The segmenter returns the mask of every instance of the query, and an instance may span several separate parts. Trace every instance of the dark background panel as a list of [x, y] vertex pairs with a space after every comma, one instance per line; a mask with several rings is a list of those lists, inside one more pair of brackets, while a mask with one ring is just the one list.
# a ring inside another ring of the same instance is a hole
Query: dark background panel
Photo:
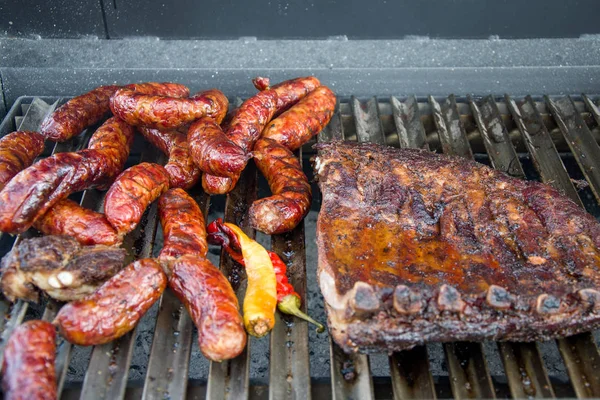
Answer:
[[77, 38], [83, 36], [96, 36], [102, 38], [107, 38], [102, 13], [101, 2], [97, 0], [0, 0], [0, 36], [32, 37], [39, 36], [43, 38]]
[[413, 35], [437, 38], [486, 38], [495, 35], [505, 38], [578, 37], [583, 34], [599, 34], [600, 30], [597, 17], [600, 13], [600, 3], [596, 0], [565, 1], [479, 0], [377, 0], [373, 1], [357, 0], [210, 0], [206, 1], [186, 0], [104, 0], [109, 38], [117, 38], [137, 36], [151, 36], [163, 38], [237, 38], [243, 36], [253, 36], [264, 39], [289, 38], [321, 38], [344, 35], [351, 39], [388, 38], [400, 38]]

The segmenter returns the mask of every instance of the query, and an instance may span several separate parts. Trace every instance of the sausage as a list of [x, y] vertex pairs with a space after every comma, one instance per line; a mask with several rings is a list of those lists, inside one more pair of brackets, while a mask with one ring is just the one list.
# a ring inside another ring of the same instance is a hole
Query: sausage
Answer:
[[67, 199], [63, 199], [56, 204], [45, 214], [35, 222], [33, 226], [45, 235], [67, 235], [74, 238], [82, 245], [91, 245], [100, 244], [110, 246], [121, 244], [121, 239], [115, 230], [103, 214], [84, 208], [74, 201]]
[[204, 190], [207, 194], [212, 195], [225, 194], [232, 191], [240, 177], [233, 178], [221, 177], [208, 174], [202, 174], [202, 186]]
[[110, 86], [101, 86], [90, 91], [82, 95], [75, 97], [57, 109], [43, 121], [40, 131], [43, 136], [50, 140], [61, 142], [68, 140], [75, 136], [80, 134], [84, 129], [99, 122], [108, 115], [110, 111], [109, 104], [109, 98], [121, 87], [112, 85]]
[[44, 137], [37, 132], [25, 131], [18, 131], [8, 134], [0, 139], [0, 190], [20, 171], [30, 166], [33, 162], [42, 152], [44, 148]]
[[299, 161], [289, 149], [272, 139], [262, 138], [255, 144], [254, 159], [257, 166], [267, 180], [273, 195], [256, 201], [251, 206], [249, 212], [250, 223], [256, 229], [267, 234], [277, 234], [293, 230], [309, 211], [312, 197], [310, 184], [306, 176], [303, 172]]
[[[204, 169], [205, 174], [202, 179], [203, 188], [209, 194], [226, 194], [234, 188], [247, 161], [231, 170], [231, 165], [227, 166], [227, 159], [224, 154], [237, 154], [236, 146], [247, 153], [251, 150], [268, 122], [276, 115], [281, 113], [296, 103], [305, 96], [316, 89], [320, 84], [319, 80], [313, 77], [298, 78], [282, 82], [269, 89], [269, 79], [258, 77], [252, 81], [261, 92], [247, 100], [235, 112], [226, 131], [226, 138], [222, 137], [214, 141], [215, 151], [209, 152], [205, 150], [209, 155], [210, 161], [202, 161], [212, 165], [224, 164], [221, 168], [215, 167], [214, 173], [210, 170]], [[223, 176], [223, 170], [230, 172]], [[202, 168], [199, 161], [195, 159], [196, 163]], [[190, 147], [194, 141], [188, 140]]]
[[241, 173], [250, 157], [247, 151], [236, 145], [226, 136], [219, 125], [211, 118], [205, 117], [198, 120], [191, 125], [188, 131], [188, 141], [190, 148], [190, 153], [196, 165], [204, 172], [217, 176], [235, 178]]
[[277, 110], [275, 116], [277, 116], [284, 112], [308, 94], [318, 88], [321, 84], [317, 77], [301, 77], [285, 81], [282, 82], [270, 88], [270, 82], [268, 78], [260, 77], [253, 79], [254, 86], [259, 90], [266, 90], [273, 89], [277, 94]]
[[200, 170], [193, 161], [190, 154], [186, 135], [176, 131], [163, 131], [142, 127], [138, 127], [138, 131], [152, 144], [169, 157], [167, 164], [164, 167], [167, 171], [169, 175], [170, 187], [188, 189], [194, 186], [200, 178], [201, 174]]
[[120, 119], [113, 117], [105, 122], [93, 135], [89, 144], [89, 148], [78, 152], [59, 153], [38, 162], [17, 174], [4, 188], [0, 193], [0, 232], [21, 233], [30, 227], [36, 220], [47, 212], [54, 204], [73, 193], [94, 187], [102, 189], [109, 185], [121, 171], [127, 159], [134, 133], [134, 129]]
[[179, 127], [205, 116], [215, 119], [219, 124], [226, 115], [228, 107], [228, 101], [224, 94], [215, 88], [197, 94], [190, 98], [180, 98], [151, 95], [137, 92], [128, 88], [123, 88], [116, 92], [110, 102], [110, 107], [114, 115], [118, 116], [130, 124], [136, 126], [142, 126], [159, 129], [171, 129]]
[[107, 219], [121, 237], [135, 229], [147, 207], [163, 193], [169, 189], [169, 176], [166, 170], [161, 166], [157, 164], [149, 163], [144, 162], [129, 168], [119, 175], [107, 193], [105, 199], [104, 208], [104, 212]]
[[74, 344], [84, 346], [103, 344], [114, 340], [133, 330], [141, 318], [155, 302], [159, 299], [166, 287], [167, 279], [159, 264], [152, 259], [141, 259], [131, 264], [103, 284], [96, 292], [82, 300], [72, 302], [67, 304], [61, 309], [53, 322], [58, 328], [59, 332], [65, 339]]
[[321, 86], [310, 93], [287, 111], [270, 123], [263, 132], [262, 138], [272, 138], [292, 151], [296, 150], [318, 133], [327, 125], [333, 114], [336, 103], [336, 96], [330, 89], [325, 86]]
[[203, 214], [196, 202], [182, 189], [170, 189], [159, 198], [158, 207], [160, 219], [163, 231], [163, 247], [158, 257], [160, 262], [168, 265], [177, 259], [184, 255], [194, 255], [201, 258], [206, 256], [208, 249], [206, 238], [207, 236]]
[[137, 93], [149, 95], [170, 97], [179, 98], [184, 98], [188, 97], [190, 93], [189, 89], [184, 85], [176, 83], [166, 82], [161, 83], [155, 82], [147, 82], [143, 83], [130, 84], [123, 87], [126, 89]]
[[220, 361], [233, 358], [240, 354], [245, 347], [247, 338], [242, 319], [239, 312], [239, 305], [234, 292], [229, 282], [217, 268], [209, 260], [191, 255], [187, 255], [180, 258], [173, 264], [173, 268], [169, 283], [170, 288], [185, 306], [198, 329], [198, 337], [199, 347], [204, 356], [213, 361]]
[[53, 400], [57, 398], [57, 390], [55, 364], [55, 357], [56, 347], [55, 338], [56, 334], [54, 326], [48, 322], [39, 320], [33, 320], [24, 323], [16, 328], [7, 342], [4, 353], [2, 384], [5, 400]]

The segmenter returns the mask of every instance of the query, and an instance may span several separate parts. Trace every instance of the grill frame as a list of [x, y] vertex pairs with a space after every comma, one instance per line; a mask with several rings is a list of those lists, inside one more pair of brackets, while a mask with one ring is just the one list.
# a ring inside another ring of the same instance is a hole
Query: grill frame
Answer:
[[[122, 372], [131, 361], [135, 331], [115, 342], [94, 348], [79, 398], [165, 398], [205, 397], [210, 398], [308, 398], [321, 396], [311, 384], [308, 361], [308, 324], [278, 314], [276, 327], [271, 334], [270, 384], [267, 392], [251, 387], [249, 379], [249, 348], [237, 359], [218, 364], [211, 363], [207, 386], [203, 388], [188, 387], [188, 369], [193, 327], [188, 316], [168, 290], [161, 300], [144, 388], [140, 390], [128, 388], [127, 374]], [[412, 96], [401, 102], [394, 96], [387, 103], [375, 97], [362, 101], [354, 97], [340, 101], [331, 123], [320, 135], [319, 140], [343, 139], [345, 120], [351, 117], [357, 140], [391, 144], [398, 146], [428, 148], [430, 143], [449, 153], [472, 157], [471, 141], [465, 126], [465, 117], [470, 112], [493, 166], [518, 176], [525, 174], [519, 162], [514, 162], [517, 153], [496, 98], [458, 100], [453, 96], [443, 99], [429, 97], [426, 104]], [[543, 103], [530, 97], [517, 101], [507, 95], [503, 103], [510, 113], [509, 117], [523, 136], [543, 180], [554, 185], [582, 204], [555, 146], [556, 132], [548, 129], [548, 118], [555, 120], [561, 134], [568, 138], [582, 138], [583, 148], [567, 140], [566, 144], [586, 155], [575, 159], [591, 174], [596, 173], [600, 160], [595, 133], [587, 127], [590, 120], [600, 125], [600, 112], [591, 99], [585, 96], [575, 102], [570, 98], [545, 98]], [[451, 375], [450, 384], [455, 398], [483, 397], [492, 398], [497, 395], [480, 344], [452, 343], [443, 346]], [[331, 347], [331, 398], [379, 398], [387, 393], [370, 375], [369, 356], [357, 354], [346, 355], [332, 342]], [[534, 396], [554, 397], [553, 389], [536, 344], [506, 343], [499, 347], [512, 397], [532, 396], [522, 381], [524, 372], [536, 388], [541, 388]], [[435, 398], [439, 391], [431, 373], [426, 348], [418, 348], [389, 356], [393, 398]], [[567, 366], [575, 394], [579, 397], [600, 396], [600, 360], [596, 344], [590, 333], [558, 341], [558, 347]], [[283, 260], [288, 263], [290, 279], [301, 295], [306, 298], [306, 262], [304, 228], [303, 223], [292, 232], [272, 237], [272, 246], [278, 253], [297, 255]], [[245, 171], [238, 187], [226, 197], [225, 219], [240, 225], [252, 237], [255, 233], [244, 218], [248, 206], [257, 196], [257, 170], [252, 166]], [[150, 207], [138, 229], [126, 238], [125, 248], [135, 249], [133, 257], [151, 255], [158, 223], [155, 204]], [[27, 114], [26, 104], [33, 97], [20, 97], [0, 126], [0, 136], [14, 130], [17, 114]], [[11, 310], [11, 320], [3, 326], [1, 349], [13, 327], [24, 319], [28, 306], [19, 301]], [[71, 349], [70, 345], [62, 343], [59, 347], [57, 368], [62, 389]], [[75, 141], [55, 145], [52, 152], [73, 150], [84, 146], [94, 129], [89, 129]], [[80, 200], [84, 206], [98, 210], [102, 207], [102, 193], [88, 189]], [[164, 157], [151, 147], [146, 147], [141, 154], [132, 154], [132, 159], [164, 162]], [[391, 116], [397, 136], [386, 134], [381, 109], [391, 107]], [[211, 200], [198, 189], [191, 192], [206, 215]], [[240, 273], [228, 256], [221, 255], [220, 268], [226, 273]], [[58, 303], [49, 301], [42, 317], [51, 321], [58, 309]], [[431, 129], [424, 128], [433, 121], [442, 146], [431, 140]], [[350, 368], [358, 372], [356, 380], [348, 381], [341, 372]], [[236, 292], [243, 299], [245, 284], [243, 274]], [[597, 200], [600, 187], [593, 179], [591, 183]], [[501, 135], [492, 136], [493, 125], [501, 126]], [[174, 326], [180, 335], [165, 334]], [[0, 310], [8, 311], [6, 303], [1, 302]], [[293, 348], [285, 346], [285, 342], [294, 340]], [[582, 103], [588, 115], [581, 117]], [[540, 108], [550, 110], [550, 114], [542, 114]], [[238, 104], [242, 101], [236, 98], [231, 104]], [[48, 102], [56, 97], [42, 97]], [[171, 317], [177, 310], [179, 318]]]

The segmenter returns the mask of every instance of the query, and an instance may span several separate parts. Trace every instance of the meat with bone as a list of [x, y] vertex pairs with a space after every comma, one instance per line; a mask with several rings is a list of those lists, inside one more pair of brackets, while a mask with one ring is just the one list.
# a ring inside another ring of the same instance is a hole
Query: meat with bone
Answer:
[[104, 212], [107, 219], [116, 230], [120, 237], [134, 230], [139, 223], [147, 207], [163, 193], [169, 189], [169, 176], [166, 170], [161, 165], [150, 163], [141, 163], [129, 168], [119, 175], [107, 193], [105, 198], [104, 207]]
[[215, 88], [197, 94], [189, 98], [175, 97], [169, 97], [161, 95], [154, 95], [132, 90], [128, 88], [122, 88], [111, 99], [110, 106], [113, 113], [131, 125], [160, 129], [172, 129], [182, 126], [206, 115], [220, 123], [225, 116], [228, 108], [228, 101], [224, 94]]
[[52, 298], [63, 301], [68, 301], [81, 298], [93, 292], [101, 284], [122, 269], [126, 254], [124, 249], [100, 245], [92, 246], [81, 246], [74, 238], [67, 236], [43, 236], [29, 239], [25, 239], [18, 243], [1, 261], [2, 276], [0, 281], [0, 285], [5, 296], [11, 301], [20, 299], [37, 302], [39, 298], [38, 290], [42, 291]]
[[543, 184], [515, 179], [475, 162], [418, 150], [400, 150], [377, 145], [335, 142], [319, 145], [315, 168], [323, 198], [317, 229], [319, 284], [325, 300], [332, 337], [346, 351], [397, 351], [427, 342], [501, 340], [530, 341], [570, 335], [600, 327], [600, 223], [559, 192]]
[[60, 107], [46, 118], [42, 124], [40, 131], [43, 137], [53, 141], [61, 142], [66, 141], [79, 134], [86, 128], [99, 122], [110, 113], [109, 102], [110, 98], [121, 86], [101, 86], [82, 95], [75, 97]]
[[67, 235], [72, 237], [78, 241], [81, 245], [91, 245], [100, 244], [109, 246], [120, 245], [121, 239], [115, 230], [103, 214], [84, 208], [77, 203], [68, 199], [64, 199], [56, 204], [45, 214], [34, 223], [34, 227], [45, 235]]
[[2, 387], [5, 400], [56, 400], [57, 394], [56, 373], [55, 369], [56, 347], [55, 338], [56, 334], [54, 326], [48, 322], [37, 320], [33, 320], [24, 323], [16, 328], [10, 337], [5, 347], [2, 374]]
[[4, 188], [0, 193], [0, 231], [10, 233], [22, 233], [55, 204], [73, 193], [90, 188], [106, 188], [121, 171], [127, 159], [134, 134], [133, 128], [118, 118], [113, 117], [106, 121], [92, 136], [87, 149], [76, 152], [59, 153], [39, 161], [16, 175]]
[[309, 211], [312, 195], [308, 179], [303, 172], [300, 163], [292, 153], [317, 134], [328, 124], [332, 116], [336, 102], [335, 94], [325, 86], [321, 86], [310, 93], [287, 111], [270, 123], [264, 130], [261, 138], [255, 145], [253, 153], [254, 161], [259, 169], [267, 179], [273, 195], [269, 197], [257, 200], [252, 205], [249, 212], [251, 224], [255, 229], [268, 234], [277, 234], [289, 231], [296, 227]]
[[[235, 112], [227, 127], [225, 134], [213, 139], [212, 147], [216, 150], [239, 157], [238, 153], [240, 148], [245, 153], [251, 151], [256, 141], [260, 136], [263, 130], [272, 118], [295, 104], [321, 84], [319, 80], [313, 77], [298, 78], [282, 82], [269, 89], [269, 79], [260, 77], [253, 80], [256, 87], [262, 91], [244, 102]], [[243, 164], [220, 168], [215, 167], [214, 174], [211, 170], [205, 169], [202, 179], [202, 185], [207, 194], [225, 194], [234, 188], [247, 161], [246, 159]], [[210, 155], [204, 155], [202, 159], [198, 158], [197, 163], [205, 163], [212, 165], [220, 163], [227, 164], [227, 158], [215, 151], [203, 148]], [[223, 168], [231, 171], [227, 174], [223, 174]], [[190, 140], [190, 145], [194, 142]]]
[[169, 157], [167, 163], [164, 167], [169, 175], [170, 187], [188, 189], [194, 186], [199, 180], [201, 175], [201, 171], [195, 164], [190, 155], [186, 134], [175, 131], [162, 131], [155, 129], [140, 127], [137, 129], [148, 141]]
[[57, 326], [61, 335], [71, 343], [83, 346], [104, 344], [114, 340], [133, 330], [141, 318], [148, 310], [161, 296], [166, 286], [167, 279], [159, 264], [152, 259], [143, 259], [134, 262], [107, 281], [94, 293], [80, 300], [69, 303], [61, 308], [53, 323]]
[[237, 298], [227, 278], [205, 257], [208, 249], [204, 216], [196, 203], [183, 189], [171, 189], [162, 195], [159, 201], [159, 212], [164, 238], [164, 244], [158, 258], [169, 276], [169, 287], [185, 306], [198, 330], [199, 349], [209, 360], [218, 361], [234, 358], [242, 352], [247, 340]]
[[0, 139], [0, 190], [18, 173], [25, 168], [29, 167], [42, 152], [44, 148], [44, 137], [37, 132], [25, 131], [18, 131], [8, 134]]

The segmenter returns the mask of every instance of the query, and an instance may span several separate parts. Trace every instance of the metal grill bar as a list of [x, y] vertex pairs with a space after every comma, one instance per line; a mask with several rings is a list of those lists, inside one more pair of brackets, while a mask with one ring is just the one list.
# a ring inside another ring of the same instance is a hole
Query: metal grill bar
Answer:
[[[417, 399], [436, 399], [436, 393], [432, 375], [430, 371], [426, 346], [418, 346], [413, 349], [395, 353], [391, 355], [389, 360], [394, 396], [395, 400], [412, 398]], [[394, 97], [390, 99], [394, 121], [398, 136], [399, 148], [419, 148], [428, 150], [424, 128], [421, 122], [417, 100], [413, 95], [403, 104]]]
[[[187, 389], [190, 356], [192, 345], [193, 324], [189, 314], [171, 290], [167, 289], [160, 300], [159, 311], [156, 322], [142, 398], [146, 399], [185, 398]], [[196, 189], [191, 194], [206, 217], [208, 213], [209, 197], [200, 189]]]
[[[220, 362], [211, 362], [208, 379], [207, 398], [212, 399], [246, 399], [249, 395], [249, 376], [250, 340], [245, 350], [236, 359]], [[248, 208], [257, 197], [257, 169], [250, 162], [234, 190], [228, 194], [225, 207], [225, 221], [237, 224], [250, 237], [254, 237], [255, 233], [249, 224], [246, 218]], [[245, 272], [234, 264], [233, 260], [222, 250], [220, 267], [225, 276], [231, 277], [235, 275], [240, 280], [234, 280], [240, 283], [234, 286], [240, 304], [242, 305], [247, 283]]]
[[[469, 398], [495, 398], [495, 392], [484, 355], [482, 345], [478, 343], [457, 342], [444, 344], [444, 349], [447, 359], [449, 372], [452, 376], [451, 385], [454, 396], [458, 399]], [[442, 107], [430, 96], [429, 98], [438, 132], [444, 153], [465, 157], [473, 160], [473, 155], [459, 114], [454, 95], [450, 95]]]
[[[555, 397], [536, 345], [532, 343], [499, 343], [498, 346], [505, 369], [511, 394], [514, 398], [533, 397]], [[492, 164], [495, 168], [508, 174], [521, 178], [525, 177], [523, 169], [509, 137], [508, 132], [493, 98], [489, 96], [479, 105], [469, 98], [470, 106]]]

